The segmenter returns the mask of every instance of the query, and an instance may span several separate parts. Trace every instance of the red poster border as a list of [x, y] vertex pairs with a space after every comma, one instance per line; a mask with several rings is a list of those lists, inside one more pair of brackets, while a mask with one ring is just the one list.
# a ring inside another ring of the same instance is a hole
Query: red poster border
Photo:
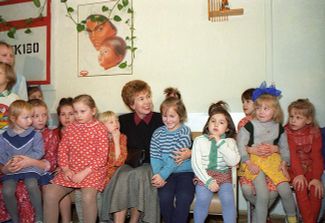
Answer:
[[[45, 26], [46, 28], [46, 43], [47, 41], [46, 48], [46, 71], [45, 80], [32, 80], [27, 82], [32, 85], [50, 84], [51, 80], [50, 76], [51, 68], [51, 0], [47, 0], [46, 11], [47, 11], [46, 16], [39, 18], [33, 18], [33, 22], [27, 26], [26, 27], [25, 19], [23, 20], [19, 20], [7, 21], [11, 24], [16, 27], [20, 27], [16, 29], [23, 29], [29, 27], [29, 28]], [[12, 0], [4, 2], [0, 2], [0, 6], [18, 4], [28, 2], [32, 2], [33, 4], [33, 0]], [[1, 24], [0, 23], [0, 28], [4, 31], [9, 30], [9, 28]]]

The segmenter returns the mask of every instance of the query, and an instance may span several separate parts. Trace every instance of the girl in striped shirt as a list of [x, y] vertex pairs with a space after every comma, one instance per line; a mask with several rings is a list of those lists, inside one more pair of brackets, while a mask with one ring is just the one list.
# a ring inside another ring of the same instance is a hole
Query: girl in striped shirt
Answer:
[[[185, 160], [179, 164], [176, 163], [174, 157], [174, 152], [182, 149], [183, 148], [191, 148], [191, 131], [184, 123], [187, 117], [186, 109], [180, 97], [180, 93], [177, 89], [169, 88], [173, 93], [169, 92], [166, 98], [161, 105], [160, 109], [164, 125], [161, 127], [155, 130], [151, 139], [150, 152], [151, 166], [153, 171], [152, 184], [154, 187], [158, 188], [158, 192], [161, 214], [165, 223], [186, 223], [187, 221], [190, 207], [194, 194], [193, 175], [190, 159]], [[176, 199], [175, 205], [173, 204]]]

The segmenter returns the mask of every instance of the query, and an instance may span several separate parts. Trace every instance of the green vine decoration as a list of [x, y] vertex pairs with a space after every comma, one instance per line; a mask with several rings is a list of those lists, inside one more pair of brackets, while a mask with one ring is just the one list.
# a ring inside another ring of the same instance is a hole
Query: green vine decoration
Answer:
[[28, 18], [24, 20], [25, 26], [21, 27], [17, 27], [13, 25], [12, 24], [12, 23], [7, 21], [4, 17], [0, 15], [0, 24], [5, 27], [7, 28], [3, 29], [0, 29], [1, 31], [5, 30], [9, 30], [7, 32], [7, 36], [10, 38], [14, 39], [16, 35], [18, 29], [25, 28], [24, 34], [31, 34], [32, 32], [30, 28], [29, 27], [34, 21], [35, 19], [44, 17], [43, 16], [43, 13], [45, 9], [45, 5], [47, 4], [47, 0], [45, 0], [43, 4], [41, 4], [40, 0], [33, 0], [33, 4], [36, 8], [38, 10], [37, 15], [38, 16], [34, 17]]
[[[135, 56], [135, 52], [137, 49], [134, 44], [134, 41], [137, 37], [133, 35], [135, 30], [133, 20], [134, 22], [134, 13], [132, 5], [128, 0], [116, 0], [113, 6], [109, 7], [105, 5], [102, 6], [101, 11], [108, 19], [118, 23], [124, 22], [129, 27], [130, 31], [130, 36], [126, 36], [125, 39], [127, 45], [126, 49], [130, 51], [132, 59], [130, 65], [125, 61], [120, 63], [119, 66], [120, 69], [124, 69], [128, 67], [132, 67]], [[81, 32], [86, 31], [86, 20], [82, 20], [82, 21], [78, 23], [75, 13], [76, 10], [72, 7], [68, 5], [68, 0], [60, 0], [65, 5], [66, 11], [66, 16], [72, 21], [76, 28], [77, 32]], [[130, 18], [123, 21], [122, 16], [118, 15], [124, 12], [130, 13]], [[102, 22], [102, 17], [95, 16], [91, 16], [90, 19], [94, 22]]]

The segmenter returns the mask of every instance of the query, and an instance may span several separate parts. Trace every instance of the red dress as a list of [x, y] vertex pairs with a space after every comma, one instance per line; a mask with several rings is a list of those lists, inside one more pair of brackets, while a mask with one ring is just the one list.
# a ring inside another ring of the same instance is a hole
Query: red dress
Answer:
[[[34, 210], [31, 203], [29, 198], [29, 194], [25, 187], [24, 183], [21, 180], [17, 185], [16, 191], [16, 195], [20, 221], [22, 223], [34, 223]], [[55, 170], [57, 166], [57, 152], [59, 141], [59, 137], [57, 131], [46, 128], [41, 132], [44, 142], [44, 146], [45, 154], [43, 158], [49, 162], [50, 166], [50, 172]], [[5, 206], [2, 195], [2, 183], [0, 183], [0, 222], [9, 220], [10, 218]]]
[[[321, 176], [323, 172], [323, 161], [321, 152], [322, 144], [321, 134], [319, 128], [312, 126], [308, 125], [300, 129], [295, 131], [290, 129], [290, 125], [286, 125], [285, 130], [287, 134], [289, 147], [290, 151], [290, 155], [291, 165], [289, 170], [292, 181], [297, 175], [304, 175], [308, 183], [312, 180], [316, 179], [321, 181]], [[311, 187], [309, 191], [306, 186], [303, 190], [299, 191], [295, 191], [297, 199], [298, 206], [302, 216], [304, 223], [312, 223], [316, 222], [320, 208], [321, 203], [321, 199], [315, 196], [315, 188]]]
[[107, 174], [107, 169], [108, 145], [107, 130], [103, 123], [96, 120], [82, 124], [75, 122], [71, 124], [66, 128], [60, 143], [58, 153], [58, 163], [59, 167], [67, 167], [75, 173], [77, 173], [88, 167], [90, 167], [92, 171], [81, 183], [77, 183], [64, 179], [63, 172], [59, 172], [52, 181], [54, 183], [65, 187], [80, 188], [94, 188], [101, 192], [104, 188], [105, 184], [105, 178]]

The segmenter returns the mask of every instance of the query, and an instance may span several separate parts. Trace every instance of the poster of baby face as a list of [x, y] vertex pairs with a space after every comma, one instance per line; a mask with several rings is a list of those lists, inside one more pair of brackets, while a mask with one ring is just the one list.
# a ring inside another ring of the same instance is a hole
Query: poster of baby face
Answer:
[[101, 2], [80, 4], [78, 6], [78, 21], [84, 28], [84, 30], [78, 33], [78, 75], [81, 77], [102, 76], [119, 75], [128, 75], [132, 74], [133, 60], [133, 22], [133, 15], [132, 2], [128, 0], [113, 0]]

